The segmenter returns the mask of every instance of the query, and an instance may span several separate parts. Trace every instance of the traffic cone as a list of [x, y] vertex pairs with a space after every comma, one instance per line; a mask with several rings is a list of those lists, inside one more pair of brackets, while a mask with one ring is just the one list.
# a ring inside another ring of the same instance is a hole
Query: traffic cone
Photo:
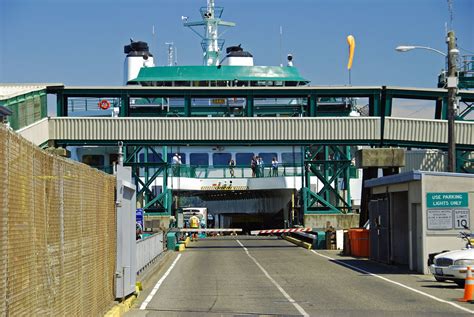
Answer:
[[474, 277], [472, 277], [471, 269], [468, 265], [467, 269], [465, 282], [464, 293], [464, 297], [457, 300], [461, 302], [466, 302], [471, 301], [473, 300], [474, 290]]

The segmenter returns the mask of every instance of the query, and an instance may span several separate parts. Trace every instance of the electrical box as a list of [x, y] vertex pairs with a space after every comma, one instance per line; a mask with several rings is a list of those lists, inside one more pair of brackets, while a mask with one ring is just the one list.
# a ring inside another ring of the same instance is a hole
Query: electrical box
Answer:
[[458, 86], [458, 78], [456, 77], [452, 77], [452, 76], [447, 78], [447, 88], [457, 88]]

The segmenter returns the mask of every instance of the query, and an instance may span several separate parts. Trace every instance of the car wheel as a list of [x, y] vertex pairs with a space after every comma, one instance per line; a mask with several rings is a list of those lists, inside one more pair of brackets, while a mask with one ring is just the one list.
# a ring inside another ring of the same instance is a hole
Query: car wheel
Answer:
[[465, 280], [455, 280], [454, 282], [460, 287], [464, 288], [465, 284]]
[[444, 282], [447, 280], [444, 278], [436, 277], [435, 275], [435, 280], [439, 282]]

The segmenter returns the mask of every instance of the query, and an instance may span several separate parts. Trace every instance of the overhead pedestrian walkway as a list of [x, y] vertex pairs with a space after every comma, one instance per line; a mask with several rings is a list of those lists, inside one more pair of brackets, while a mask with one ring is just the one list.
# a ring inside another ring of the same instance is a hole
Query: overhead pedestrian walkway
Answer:
[[[37, 145], [44, 144], [51, 141], [66, 145], [84, 144], [107, 145], [116, 145], [118, 141], [140, 144], [158, 145], [171, 144], [213, 144], [217, 141], [232, 144], [249, 144], [253, 145], [270, 144], [325, 144], [378, 145], [415, 146], [421, 148], [446, 147], [447, 139], [447, 120], [408, 119], [406, 118], [352, 117], [280, 118], [81, 118], [59, 117], [57, 118], [46, 118], [18, 131], [21, 135]], [[458, 149], [474, 150], [474, 122], [464, 121], [456, 121], [456, 141]]]

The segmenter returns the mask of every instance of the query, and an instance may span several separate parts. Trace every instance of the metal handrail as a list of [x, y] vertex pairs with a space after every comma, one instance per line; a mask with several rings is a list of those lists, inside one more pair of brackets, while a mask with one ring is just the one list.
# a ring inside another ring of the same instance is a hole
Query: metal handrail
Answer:
[[253, 173], [251, 167], [239, 165], [232, 167], [225, 165], [212, 166], [204, 165], [189, 165], [171, 166], [170, 175], [175, 177], [206, 178], [240, 178], [263, 177], [297, 176], [302, 176], [302, 168], [301, 164], [279, 164], [277, 172], [273, 172], [270, 164], [262, 166], [264, 167], [260, 169], [256, 169], [255, 173]]
[[[270, 164], [264, 165], [263, 170], [256, 170], [255, 175], [249, 166], [244, 166], [240, 165], [232, 167], [225, 165], [210, 166], [206, 165], [188, 165], [182, 164], [178, 166], [174, 165], [170, 165], [168, 169], [168, 176], [173, 177], [202, 178], [229, 179], [236, 178], [258, 178], [281, 177], [285, 177], [302, 176], [303, 169], [301, 164], [280, 163], [276, 173], [274, 173]], [[94, 166], [94, 167], [107, 173], [113, 174], [113, 166]], [[354, 166], [350, 166], [350, 178], [358, 178], [358, 169]], [[332, 161], [326, 161], [326, 168], [330, 177], [334, 171], [334, 167], [329, 164]], [[233, 170], [233, 174], [232, 176], [231, 170]]]

